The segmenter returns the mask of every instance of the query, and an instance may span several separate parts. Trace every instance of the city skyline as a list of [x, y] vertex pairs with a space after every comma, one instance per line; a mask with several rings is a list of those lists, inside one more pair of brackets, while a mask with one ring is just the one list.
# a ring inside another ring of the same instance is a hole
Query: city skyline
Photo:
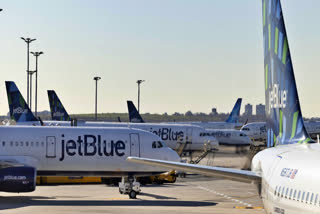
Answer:
[[[39, 90], [38, 107], [39, 111], [49, 109], [46, 90], [55, 90], [70, 114], [87, 113], [94, 113], [94, 102], [95, 84], [92, 78], [97, 75], [103, 77], [99, 83], [98, 112], [127, 112], [126, 100], [131, 100], [137, 105], [137, 79], [143, 79], [147, 81], [141, 85], [141, 111], [153, 113], [195, 112], [210, 112], [213, 105], [220, 112], [230, 112], [237, 98], [242, 97], [244, 102], [241, 110], [242, 114], [246, 103], [264, 104], [261, 2], [252, 0], [223, 2], [205, 1], [164, 1], [160, 2], [140, 1], [124, 1], [120, 2], [104, 1], [66, 1], [44, 2], [36, 0], [27, 3], [14, 0], [1, 3], [4, 10], [0, 14], [0, 23], [3, 27], [0, 37], [2, 42], [0, 67], [2, 76], [0, 84], [0, 115], [7, 115], [8, 109], [4, 80], [14, 80], [26, 99], [26, 47], [20, 36], [38, 39], [30, 45], [30, 51], [44, 51], [45, 55], [39, 57]], [[312, 27], [317, 25], [319, 18], [316, 8], [320, 3], [307, 4], [296, 0], [283, 3], [291, 52], [298, 86], [302, 111], [305, 117], [319, 117], [320, 102], [312, 96], [319, 90], [314, 80], [320, 77], [316, 69], [317, 56], [319, 51], [319, 29]], [[34, 69], [34, 57], [30, 55], [30, 68]]]

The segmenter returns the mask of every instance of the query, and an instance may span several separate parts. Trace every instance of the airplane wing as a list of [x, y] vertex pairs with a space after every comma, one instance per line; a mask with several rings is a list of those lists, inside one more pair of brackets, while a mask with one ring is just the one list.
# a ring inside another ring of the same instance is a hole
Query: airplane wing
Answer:
[[181, 171], [191, 172], [208, 176], [226, 179], [231, 180], [248, 183], [261, 183], [261, 176], [251, 171], [235, 169], [219, 167], [206, 166], [175, 162], [171, 161], [165, 161], [152, 159], [133, 157], [127, 157], [127, 161], [136, 163], [149, 165], [159, 167], [167, 168], [171, 170], [173, 169]]

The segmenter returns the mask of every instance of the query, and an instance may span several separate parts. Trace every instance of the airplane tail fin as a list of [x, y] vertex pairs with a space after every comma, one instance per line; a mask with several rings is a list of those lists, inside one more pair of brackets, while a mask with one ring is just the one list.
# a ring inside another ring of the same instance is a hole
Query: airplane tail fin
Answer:
[[5, 81], [7, 93], [9, 106], [10, 115], [11, 119], [15, 120], [17, 122], [21, 122], [38, 121], [34, 115], [33, 114], [28, 105], [25, 101], [22, 95], [16, 85], [13, 81]]
[[229, 116], [227, 120], [225, 121], [228, 123], [237, 123], [239, 121], [240, 111], [242, 100], [242, 98], [238, 98], [232, 110], [232, 111]]
[[280, 0], [262, 0], [263, 27], [264, 47], [264, 63], [265, 85], [265, 101], [267, 129], [267, 146], [270, 147], [278, 145], [300, 143], [307, 143], [312, 142], [305, 128], [300, 107], [298, 95], [293, 68], [284, 21]]
[[69, 121], [71, 120], [67, 112], [64, 107], [59, 98], [56, 94], [54, 90], [48, 90], [48, 95], [50, 107], [52, 120], [63, 121]]
[[128, 110], [129, 114], [129, 121], [133, 123], [143, 123], [146, 121], [144, 121], [139, 113], [136, 108], [132, 101], [127, 101]]

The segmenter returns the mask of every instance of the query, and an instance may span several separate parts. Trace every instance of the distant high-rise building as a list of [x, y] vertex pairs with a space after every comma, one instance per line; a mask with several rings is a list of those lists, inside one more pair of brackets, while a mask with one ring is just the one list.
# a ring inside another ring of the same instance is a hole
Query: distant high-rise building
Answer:
[[256, 106], [256, 115], [259, 116], [265, 116], [265, 105], [261, 104], [257, 105]]
[[218, 115], [217, 110], [216, 108], [212, 108], [211, 115]]
[[247, 116], [252, 116], [253, 108], [251, 104], [247, 104], [246, 106], [245, 104], [245, 110], [244, 115]]

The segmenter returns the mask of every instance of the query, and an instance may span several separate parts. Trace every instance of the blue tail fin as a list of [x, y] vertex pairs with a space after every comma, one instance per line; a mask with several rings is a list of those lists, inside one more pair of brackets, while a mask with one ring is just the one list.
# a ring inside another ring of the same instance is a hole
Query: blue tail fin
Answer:
[[127, 101], [128, 110], [129, 114], [129, 121], [133, 123], [143, 123], [146, 121], [144, 121], [139, 113], [136, 108], [132, 101]]
[[48, 90], [48, 95], [50, 107], [52, 120], [63, 121], [70, 121], [70, 118], [68, 114], [60, 100], [56, 94], [54, 90]]
[[26, 103], [22, 95], [14, 82], [10, 81], [5, 81], [7, 93], [9, 106], [10, 115], [11, 119], [15, 120], [17, 122], [21, 122], [38, 121], [35, 117]]
[[264, 62], [265, 84], [266, 117], [267, 123], [267, 134], [268, 132], [267, 143], [268, 147], [285, 144], [304, 143], [312, 142], [305, 128], [300, 107], [296, 84], [294, 74], [293, 67], [288, 42], [283, 16], [280, 0], [262, 0], [263, 27], [264, 45]]
[[232, 110], [232, 111], [229, 116], [227, 120], [225, 121], [228, 123], [237, 123], [239, 121], [240, 111], [242, 100], [242, 98], [238, 98]]

